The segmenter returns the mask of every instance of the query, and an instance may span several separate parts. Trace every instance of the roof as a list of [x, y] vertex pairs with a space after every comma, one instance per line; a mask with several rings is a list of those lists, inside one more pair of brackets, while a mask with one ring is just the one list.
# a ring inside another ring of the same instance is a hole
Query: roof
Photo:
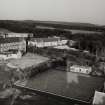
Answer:
[[59, 38], [32, 38], [31, 41], [43, 42], [41, 41], [46, 42], [58, 41]]
[[105, 93], [101, 92], [95, 91], [95, 93], [93, 101], [93, 105], [105, 105]]
[[[37, 91], [38, 91], [42, 92], [46, 94], [47, 93], [52, 95], [56, 95], [62, 97], [66, 97], [70, 99], [74, 99], [81, 100], [87, 102], [89, 102], [94, 95], [95, 90], [99, 90], [100, 92], [100, 88], [101, 89], [104, 82], [104, 78], [97, 77], [93, 77], [88, 75], [75, 73], [69, 72], [59, 70], [49, 69], [51, 70], [46, 70], [45, 72], [37, 74], [35, 77], [27, 81], [26, 85], [23, 87], [30, 89]], [[22, 84], [21, 83], [17, 83], [14, 85], [22, 87]]]
[[59, 49], [72, 50], [76, 51], [78, 50], [74, 48], [70, 48], [70, 47], [66, 45], [61, 45], [63, 46], [57, 46], [53, 48]]
[[52, 37], [50, 38], [31, 38], [30, 40], [32, 41], [43, 42], [41, 41], [45, 42], [49, 42], [61, 40], [65, 40], [67, 38], [60, 38], [56, 37], [58, 38]]
[[81, 65], [83, 66], [79, 65], [73, 65], [70, 67], [75, 68], [79, 68], [88, 69], [92, 67], [85, 65], [86, 66]]
[[23, 39], [15, 37], [14, 37], [10, 38], [0, 38], [0, 44], [6, 43], [19, 42]]

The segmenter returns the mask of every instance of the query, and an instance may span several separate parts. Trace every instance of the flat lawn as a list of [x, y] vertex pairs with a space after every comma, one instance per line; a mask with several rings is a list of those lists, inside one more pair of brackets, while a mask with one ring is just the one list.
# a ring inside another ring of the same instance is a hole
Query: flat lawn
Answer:
[[43, 62], [47, 62], [45, 61], [49, 60], [49, 58], [41, 56], [36, 54], [31, 54], [29, 53], [27, 54], [20, 59], [13, 59], [8, 62], [11, 63], [15, 66], [17, 66], [21, 68], [21, 69], [25, 69], [25, 68], [33, 66], [37, 66], [39, 64]]
[[[47, 71], [46, 71], [42, 73], [37, 75], [33, 78], [28, 81], [25, 87], [46, 92], [53, 94], [70, 98], [78, 99], [84, 101], [88, 101], [86, 102], [90, 101], [90, 100], [94, 94], [95, 90], [100, 90], [102, 88], [104, 81], [104, 79], [102, 78], [96, 77], [92, 77], [88, 75], [80, 74], [69, 72], [54, 70], [49, 70]], [[19, 85], [18, 82], [16, 85], [20, 86]]]
[[83, 30], [71, 30], [73, 34], [78, 33], [101, 33], [101, 32], [89, 31], [84, 30], [86, 31]]

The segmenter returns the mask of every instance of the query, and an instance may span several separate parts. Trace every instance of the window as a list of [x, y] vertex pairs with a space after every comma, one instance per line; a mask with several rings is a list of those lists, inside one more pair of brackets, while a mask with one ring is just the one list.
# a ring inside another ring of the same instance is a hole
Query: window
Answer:
[[70, 71], [75, 71], [75, 69], [74, 68], [70, 68]]
[[86, 72], [87, 73], [89, 73], [87, 69]]

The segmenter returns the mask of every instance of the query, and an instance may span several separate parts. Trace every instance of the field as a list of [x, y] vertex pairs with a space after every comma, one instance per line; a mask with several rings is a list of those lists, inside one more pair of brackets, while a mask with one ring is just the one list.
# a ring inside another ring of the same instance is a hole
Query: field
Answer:
[[[100, 90], [102, 88], [104, 81], [104, 79], [102, 78], [96, 77], [92, 77], [87, 75], [74, 73], [70, 72], [61, 71], [57, 70], [50, 70], [46, 71], [42, 73], [35, 76], [35, 78], [29, 80], [26, 85], [25, 87], [36, 90], [44, 92], [51, 94], [52, 94], [65, 97], [70, 98], [76, 99], [84, 101], [89, 102], [92, 97], [93, 97], [95, 90]], [[18, 86], [20, 85], [21, 87], [21, 85], [17, 83], [16, 85]]]
[[91, 34], [97, 34], [95, 33], [100, 34], [102, 33], [100, 32], [92, 31], [80, 30], [69, 30], [73, 33], [72, 34], [80, 33]]
[[20, 67], [18, 68], [24, 69], [29, 67], [34, 66], [34, 67], [43, 62], [45, 62], [49, 60], [47, 57], [45, 57], [35, 54], [27, 53], [29, 54], [27, 54], [20, 59], [13, 59], [8, 62], [15, 66]]

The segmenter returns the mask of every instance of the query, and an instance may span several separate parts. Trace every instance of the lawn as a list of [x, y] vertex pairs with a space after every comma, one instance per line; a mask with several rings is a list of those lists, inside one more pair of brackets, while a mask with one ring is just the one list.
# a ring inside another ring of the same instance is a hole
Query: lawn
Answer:
[[23, 69], [34, 66], [36, 66], [41, 63], [45, 62], [49, 60], [49, 58], [45, 57], [35, 54], [27, 53], [29, 54], [27, 54], [20, 59], [13, 59], [8, 62], [11, 63], [11, 64], [20, 68]]
[[[49, 70], [47, 71], [46, 71], [42, 73], [37, 75], [33, 78], [28, 81], [25, 87], [30, 88], [37, 90], [43, 91], [51, 94], [55, 94], [59, 96], [63, 96], [65, 97], [72, 98], [80, 100], [89, 102], [92, 97], [94, 94], [95, 90], [100, 90], [102, 88], [104, 81], [104, 79], [102, 78], [96, 77], [92, 77], [88, 75], [80, 74], [69, 72], [62, 71], [56, 70]], [[15, 84], [18, 85], [20, 84]]]

